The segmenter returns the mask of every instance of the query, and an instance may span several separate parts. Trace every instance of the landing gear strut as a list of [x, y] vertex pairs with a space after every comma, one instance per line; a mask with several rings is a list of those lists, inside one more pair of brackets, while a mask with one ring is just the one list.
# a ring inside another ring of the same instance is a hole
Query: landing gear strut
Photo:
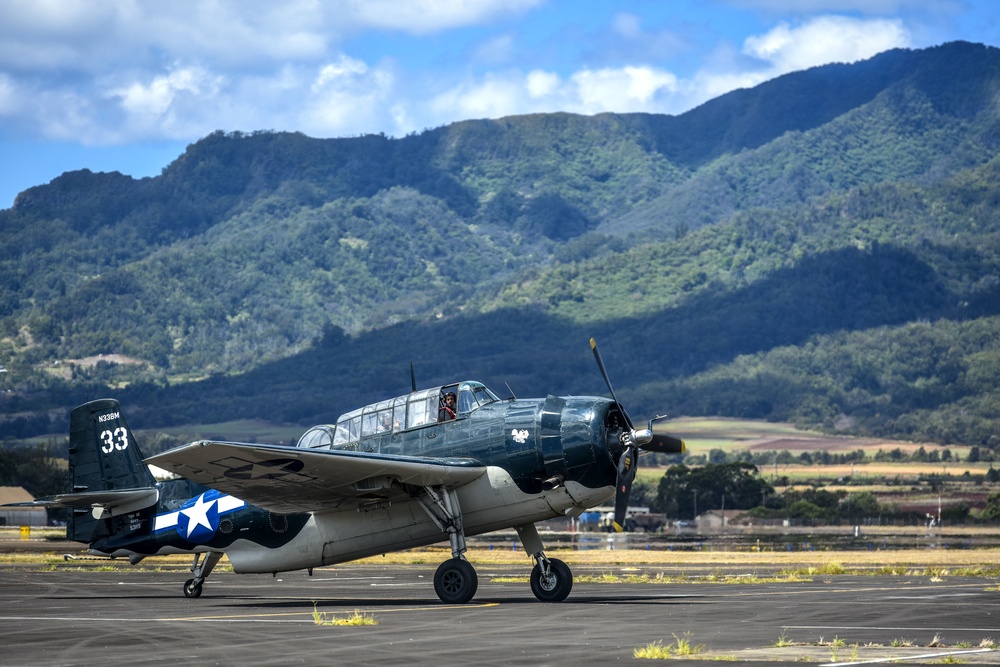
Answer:
[[452, 551], [452, 558], [439, 566], [435, 574], [434, 583], [435, 591], [441, 601], [450, 604], [463, 604], [469, 602], [476, 593], [478, 586], [478, 577], [474, 568], [465, 558], [466, 544], [461, 512], [457, 494], [442, 487], [423, 487], [413, 496], [441, 530], [448, 533]]
[[201, 596], [203, 583], [222, 556], [223, 552], [207, 552], [202, 560], [201, 554], [194, 554], [194, 562], [191, 569], [194, 577], [186, 581], [183, 587], [184, 595], [188, 598], [197, 598]]
[[515, 527], [527, 554], [536, 560], [530, 576], [530, 587], [536, 598], [544, 602], [559, 602], [564, 600], [572, 590], [573, 579], [571, 570], [564, 562], [558, 559], [549, 559], [544, 555], [542, 542], [533, 523]]

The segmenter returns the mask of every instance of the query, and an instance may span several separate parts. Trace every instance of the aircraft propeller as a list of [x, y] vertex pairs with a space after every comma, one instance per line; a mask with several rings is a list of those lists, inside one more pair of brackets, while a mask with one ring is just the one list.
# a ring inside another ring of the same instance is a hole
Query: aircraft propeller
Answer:
[[616, 396], [595, 340], [591, 337], [590, 344], [599, 368], [606, 383], [612, 398], [619, 407], [626, 422], [626, 427], [621, 436], [622, 452], [617, 463], [617, 476], [614, 521], [615, 531], [622, 532], [632, 486], [638, 465], [639, 449], [660, 453], [683, 453], [685, 449], [684, 442], [678, 438], [653, 432], [653, 423], [666, 417], [661, 415], [649, 420], [647, 429], [635, 429], [627, 412]]

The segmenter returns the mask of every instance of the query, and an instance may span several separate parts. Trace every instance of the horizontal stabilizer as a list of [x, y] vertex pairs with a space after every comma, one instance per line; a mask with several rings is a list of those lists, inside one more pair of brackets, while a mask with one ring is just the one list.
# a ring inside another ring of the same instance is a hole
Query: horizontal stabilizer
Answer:
[[104, 510], [103, 516], [111, 515], [116, 516], [136, 511], [155, 505], [158, 500], [158, 490], [155, 486], [129, 489], [88, 491], [84, 492], [61, 494], [41, 498], [28, 502], [13, 503], [2, 506], [19, 507], [56, 507], [73, 509], [88, 508], [100, 508]]

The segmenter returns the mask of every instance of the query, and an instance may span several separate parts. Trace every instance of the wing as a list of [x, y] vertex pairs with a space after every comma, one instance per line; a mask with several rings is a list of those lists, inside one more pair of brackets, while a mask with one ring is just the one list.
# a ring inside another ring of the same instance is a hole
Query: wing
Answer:
[[332, 510], [358, 506], [376, 501], [408, 498], [410, 494], [400, 485], [459, 487], [485, 474], [486, 466], [478, 459], [399, 456], [336, 450], [314, 450], [283, 446], [205, 441], [197, 441], [148, 458], [147, 462], [269, 510], [282, 513]]

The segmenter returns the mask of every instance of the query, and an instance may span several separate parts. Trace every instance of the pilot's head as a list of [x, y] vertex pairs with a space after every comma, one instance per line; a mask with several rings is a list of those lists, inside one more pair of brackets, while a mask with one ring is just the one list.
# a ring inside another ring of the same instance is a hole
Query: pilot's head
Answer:
[[445, 393], [444, 400], [447, 405], [454, 405], [456, 397], [454, 393]]

